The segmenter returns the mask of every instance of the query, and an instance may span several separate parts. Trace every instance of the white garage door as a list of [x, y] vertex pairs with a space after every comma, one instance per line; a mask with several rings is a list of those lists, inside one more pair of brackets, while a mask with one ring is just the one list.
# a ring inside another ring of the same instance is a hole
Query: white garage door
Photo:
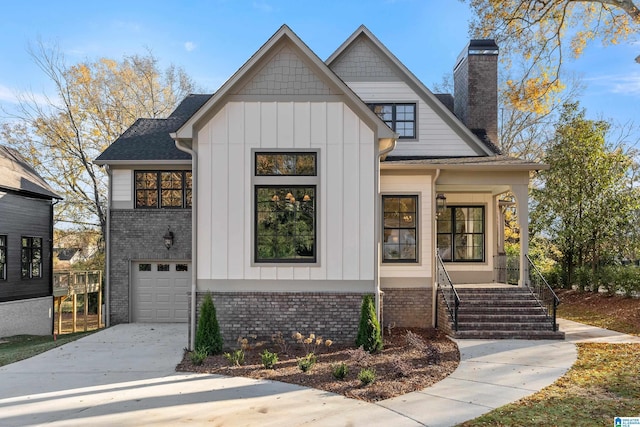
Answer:
[[133, 321], [144, 323], [180, 323], [188, 321], [188, 293], [191, 274], [191, 263], [183, 263], [166, 261], [162, 262], [133, 262], [133, 289], [132, 293], [133, 307]]

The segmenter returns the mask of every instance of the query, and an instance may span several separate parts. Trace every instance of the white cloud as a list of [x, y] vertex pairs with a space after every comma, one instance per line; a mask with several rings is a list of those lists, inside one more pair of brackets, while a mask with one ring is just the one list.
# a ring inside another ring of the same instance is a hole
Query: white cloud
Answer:
[[196, 47], [197, 47], [195, 43], [191, 41], [188, 41], [184, 43], [184, 47], [186, 51], [190, 52], [196, 49]]
[[61, 103], [58, 98], [49, 98], [44, 94], [40, 94], [27, 91], [19, 91], [0, 84], [0, 102], [17, 105], [22, 101], [24, 101], [30, 104], [34, 103], [41, 106], [60, 105]]
[[270, 13], [273, 9], [273, 7], [269, 4], [263, 1], [254, 1], [253, 3], [253, 7], [263, 12]]
[[5, 86], [0, 84], [0, 101], [12, 103], [17, 103], [18, 101], [17, 97], [14, 91], [11, 89]]
[[596, 77], [585, 79], [588, 81], [605, 88], [608, 92], [612, 93], [636, 96], [640, 96], [640, 72], [634, 72], [627, 74], [617, 74], [603, 75]]

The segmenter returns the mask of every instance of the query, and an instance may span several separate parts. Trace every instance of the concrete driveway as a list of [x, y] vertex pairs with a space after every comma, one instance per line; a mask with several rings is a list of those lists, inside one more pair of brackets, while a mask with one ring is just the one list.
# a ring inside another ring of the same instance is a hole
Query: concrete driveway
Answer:
[[125, 426], [141, 425], [210, 424], [218, 426], [295, 426], [299, 425], [340, 426], [449, 426], [475, 417], [532, 393], [552, 383], [569, 369], [576, 359], [576, 351], [572, 341], [458, 340], [461, 353], [461, 365], [451, 376], [430, 388], [374, 404], [353, 400], [327, 392], [276, 382], [224, 377], [213, 375], [175, 373], [174, 369], [187, 343], [187, 326], [172, 324], [126, 324], [113, 327], [29, 359], [0, 368], [0, 426], [42, 425]]

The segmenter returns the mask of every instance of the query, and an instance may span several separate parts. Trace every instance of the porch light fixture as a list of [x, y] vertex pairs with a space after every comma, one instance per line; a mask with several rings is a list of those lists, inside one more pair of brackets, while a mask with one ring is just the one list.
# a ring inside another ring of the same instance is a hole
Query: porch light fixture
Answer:
[[436, 197], [436, 212], [437, 216], [439, 216], [445, 212], [447, 206], [446, 205], [446, 196], [442, 193], [438, 193]]
[[174, 235], [168, 226], [167, 232], [164, 234], [163, 238], [165, 247], [169, 250], [173, 244]]

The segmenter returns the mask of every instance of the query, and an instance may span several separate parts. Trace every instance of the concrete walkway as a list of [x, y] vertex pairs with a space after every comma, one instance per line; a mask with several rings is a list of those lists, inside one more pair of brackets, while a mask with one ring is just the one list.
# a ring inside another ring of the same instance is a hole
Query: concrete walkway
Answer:
[[179, 374], [174, 371], [186, 344], [187, 325], [157, 325], [141, 324], [119, 325], [26, 360], [0, 368], [0, 426], [42, 425], [63, 426], [85, 425], [100, 426], [168, 425], [181, 424], [228, 426], [326, 426], [450, 426], [475, 417], [532, 393], [552, 383], [569, 369], [576, 359], [574, 341], [605, 336], [609, 339], [622, 340], [635, 337], [611, 336], [609, 331], [562, 323], [569, 328], [566, 341], [460, 340], [461, 364], [452, 375], [430, 388], [374, 404], [348, 399], [339, 395], [283, 383], [197, 374]]

